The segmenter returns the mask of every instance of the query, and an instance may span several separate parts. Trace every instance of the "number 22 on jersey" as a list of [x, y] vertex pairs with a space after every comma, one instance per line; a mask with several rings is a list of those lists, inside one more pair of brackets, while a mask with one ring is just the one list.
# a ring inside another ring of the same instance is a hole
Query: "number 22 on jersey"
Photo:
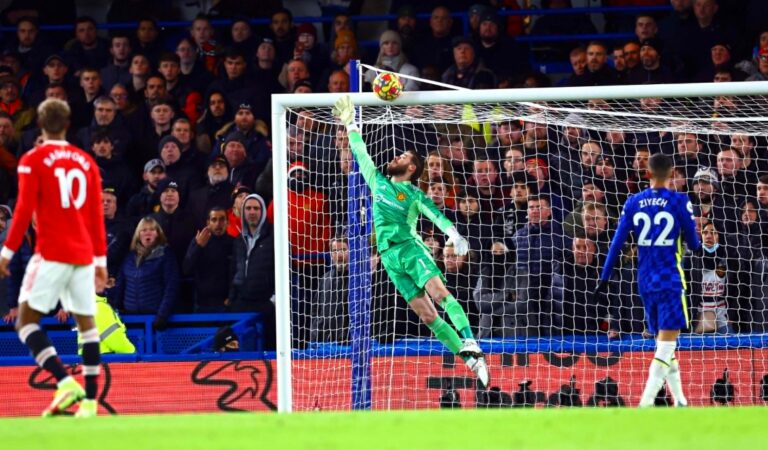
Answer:
[[[652, 219], [646, 212], [638, 212], [633, 215], [633, 222], [635, 227], [641, 226], [637, 244], [644, 247], [655, 246], [673, 246], [674, 240], [668, 238], [674, 228], [675, 222], [673, 215], [666, 211], [662, 211], [655, 214]], [[651, 230], [652, 226], [658, 227], [663, 225], [663, 228], [656, 238], [653, 242], [648, 236]]]

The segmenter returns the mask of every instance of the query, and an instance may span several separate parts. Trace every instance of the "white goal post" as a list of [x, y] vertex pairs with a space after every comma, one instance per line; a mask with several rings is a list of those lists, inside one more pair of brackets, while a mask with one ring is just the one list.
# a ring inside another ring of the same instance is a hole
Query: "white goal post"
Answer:
[[[549, 112], [547, 103], [561, 104], [552, 115], [560, 120], [557, 125], [567, 124], [566, 115], [579, 110], [578, 103], [593, 100], [635, 100], [643, 98], [659, 98], [668, 99], [691, 98], [744, 97], [754, 98], [768, 95], [768, 82], [739, 82], [735, 83], [672, 84], [629, 86], [573, 87], [464, 91], [432, 91], [404, 92], [395, 102], [384, 102], [371, 93], [350, 93], [353, 103], [362, 109], [361, 120], [366, 122], [366, 107], [377, 107], [375, 121], [386, 120], [388, 107], [399, 108], [408, 106], [445, 105], [504, 105], [503, 109], [507, 119], [521, 120], [514, 105], [540, 109], [545, 117]], [[288, 151], [289, 115], [297, 109], [311, 108], [315, 111], [323, 111], [321, 120], [331, 121], [330, 108], [342, 94], [278, 94], [272, 96], [273, 187], [275, 244], [277, 351], [276, 355], [278, 412], [290, 412], [296, 410], [293, 389], [294, 351], [291, 335], [292, 325], [291, 310], [292, 280], [291, 250], [289, 240], [289, 198], [288, 169], [290, 162]], [[759, 115], [754, 115], [749, 107], [745, 107], [746, 115], [710, 117], [704, 114], [691, 120], [694, 132], [707, 128], [707, 124], [726, 123], [738, 129], [748, 129], [750, 133], [768, 134], [768, 116], [762, 114], [768, 110], [768, 105], [756, 109]], [[617, 119], [643, 128], [643, 122], [653, 115], [671, 131], [681, 130], [687, 117], [679, 115], [673, 108], [659, 113], [625, 113], [612, 111], [593, 111], [596, 117], [617, 115]], [[483, 123], [499, 111], [489, 111], [485, 116], [478, 114], [477, 121]], [[404, 120], [404, 116], [398, 112], [395, 120]], [[661, 129], [661, 125], [654, 125], [648, 128]], [[610, 127], [616, 122], [609, 116]], [[428, 121], [431, 117], [424, 117], [420, 120]], [[713, 126], [713, 132], [717, 133], [717, 126]], [[571, 123], [577, 127], [585, 125]], [[768, 97], [763, 100], [768, 104]]]

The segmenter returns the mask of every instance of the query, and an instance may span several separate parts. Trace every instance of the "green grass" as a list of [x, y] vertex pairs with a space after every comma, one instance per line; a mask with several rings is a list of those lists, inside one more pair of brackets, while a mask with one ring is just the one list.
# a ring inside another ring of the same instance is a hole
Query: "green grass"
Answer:
[[744, 408], [635, 409], [481, 410], [384, 412], [364, 413], [308, 413], [285, 415], [258, 413], [101, 417], [91, 420], [77, 420], [71, 417], [48, 419], [0, 419], [0, 434], [3, 448], [24, 450], [65, 448], [77, 450], [158, 449], [180, 450], [201, 449], [241, 450], [247, 448], [272, 449], [330, 449], [351, 448], [360, 450], [379, 449], [455, 449], [470, 450], [509, 449], [600, 449], [611, 450], [644, 449], [727, 450], [764, 448], [768, 425], [768, 409]]

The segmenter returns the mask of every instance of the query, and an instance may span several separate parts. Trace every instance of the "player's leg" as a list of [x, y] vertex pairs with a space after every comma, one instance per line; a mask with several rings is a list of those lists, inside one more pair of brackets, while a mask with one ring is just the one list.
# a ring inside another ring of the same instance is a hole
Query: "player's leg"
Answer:
[[462, 307], [446, 287], [441, 277], [437, 276], [433, 276], [425, 283], [425, 288], [430, 297], [441, 307], [445, 310], [454, 326], [458, 331], [462, 338], [467, 339], [473, 339], [474, 336], [470, 326], [469, 321]]
[[430, 329], [438, 340], [454, 354], [458, 354], [477, 375], [485, 387], [488, 382], [488, 372], [484, 360], [461, 355], [462, 343], [455, 329], [448, 324], [440, 317], [434, 304], [424, 293], [424, 287], [428, 279], [440, 275], [439, 269], [425, 252], [419, 252], [420, 246], [410, 246], [406, 248], [391, 249], [383, 253], [381, 261], [391, 280], [400, 294], [405, 298], [411, 308]]
[[468, 368], [474, 372], [484, 387], [487, 387], [489, 382], [489, 373], [484, 357], [477, 357], [461, 354], [463, 346], [462, 342], [455, 329], [446, 322], [440, 317], [434, 304], [423, 292], [410, 299], [409, 306], [430, 329], [438, 340], [450, 350], [455, 355], [457, 355], [464, 360]]
[[475, 340], [467, 317], [462, 307], [448, 290], [440, 276], [432, 276], [426, 283], [424, 287], [431, 298], [445, 310], [452, 323], [464, 340], [464, 344], [460, 353], [467, 356], [479, 357], [483, 356], [482, 352]]
[[423, 292], [411, 299], [408, 303], [411, 309], [417, 314], [421, 321], [428, 326], [438, 340], [442, 343], [454, 354], [458, 354], [462, 346], [461, 340], [455, 330], [439, 316], [437, 311], [434, 305]]
[[44, 416], [54, 415], [64, 410], [84, 397], [83, 388], [68, 374], [48, 336], [39, 325], [40, 318], [55, 308], [61, 293], [71, 274], [72, 269], [69, 265], [44, 261], [38, 253], [29, 262], [25, 272], [19, 299], [19, 309], [16, 327], [20, 340], [26, 344], [38, 365], [52, 374], [57, 381], [58, 388], [50, 405], [43, 412]]
[[673, 356], [670, 365], [669, 371], [666, 378], [666, 382], [673, 397], [675, 407], [688, 406], [688, 402], [683, 392], [679, 362], [675, 356]]
[[24, 302], [19, 305], [16, 329], [20, 339], [30, 350], [38, 365], [53, 375], [58, 382], [60, 382], [69, 376], [48, 336], [39, 325], [39, 321], [44, 314], [31, 308], [27, 302]]
[[73, 314], [77, 323], [77, 327], [82, 345], [82, 361], [83, 373], [85, 381], [85, 398], [81, 401], [75, 417], [91, 417], [97, 415], [97, 407], [98, 379], [100, 372], [100, 336], [93, 316]]
[[75, 417], [91, 417], [96, 415], [97, 409], [98, 378], [100, 371], [100, 335], [94, 319], [96, 313], [94, 279], [94, 270], [93, 265], [87, 266], [77, 266], [74, 270], [68, 286], [62, 296], [62, 302], [67, 310], [71, 312], [75, 319], [82, 346], [82, 369], [85, 381], [85, 399], [81, 401]]
[[680, 331], [688, 326], [688, 320], [687, 307], [684, 296], [680, 293], [674, 294], [660, 293], [652, 296], [644, 296], [643, 300], [646, 305], [646, 315], [649, 330], [657, 334], [655, 355], [650, 365], [648, 378], [639, 403], [640, 407], [653, 406], [656, 395], [668, 378], [673, 366], [677, 366], [669, 385], [676, 402], [685, 405], [687, 401], [682, 393], [682, 388], [679, 379], [679, 365], [674, 357], [677, 341]]

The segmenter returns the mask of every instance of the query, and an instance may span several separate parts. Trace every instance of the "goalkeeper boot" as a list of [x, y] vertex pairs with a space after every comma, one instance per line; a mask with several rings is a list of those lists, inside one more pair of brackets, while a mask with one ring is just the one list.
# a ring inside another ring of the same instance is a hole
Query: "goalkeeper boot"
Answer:
[[91, 399], [85, 399], [80, 402], [79, 407], [75, 415], [76, 418], [88, 418], [97, 416], [98, 406], [97, 400]]
[[480, 358], [484, 356], [482, 351], [475, 339], [469, 338], [465, 339], [461, 348], [458, 353], [461, 356], [465, 357]]
[[471, 357], [466, 360], [466, 364], [469, 369], [476, 375], [481, 384], [484, 389], [487, 389], [490, 381], [488, 368], [484, 357], [481, 356], [477, 358]]
[[81, 400], [85, 397], [85, 392], [81, 385], [72, 377], [69, 377], [61, 382], [50, 405], [43, 411], [42, 416], [45, 417], [50, 417], [62, 413], [71, 406]]

